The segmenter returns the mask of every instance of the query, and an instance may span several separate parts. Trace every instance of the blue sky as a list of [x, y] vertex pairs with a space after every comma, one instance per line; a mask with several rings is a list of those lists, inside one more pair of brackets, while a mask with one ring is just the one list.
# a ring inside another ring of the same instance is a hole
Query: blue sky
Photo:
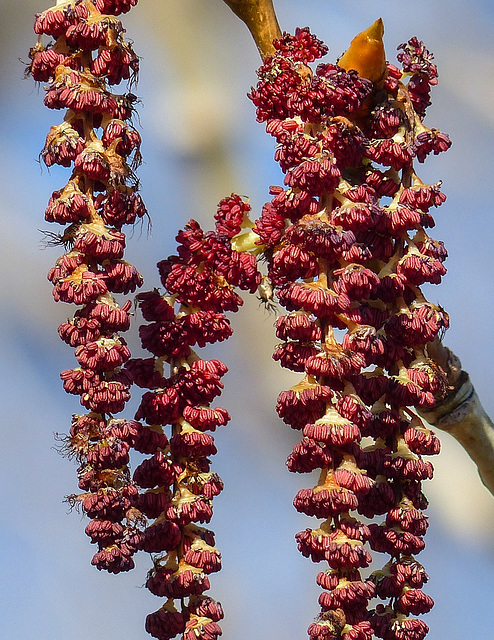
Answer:
[[[61, 114], [42, 107], [43, 91], [24, 79], [22, 63], [35, 40], [32, 30], [33, 14], [46, 8], [31, 1], [2, 0], [0, 69], [3, 81], [0, 99], [1, 260], [2, 448], [0, 452], [0, 541], [2, 568], [2, 637], [11, 640], [29, 636], [41, 640], [82, 640], [88, 638], [145, 639], [144, 614], [160, 607], [160, 601], [142, 588], [150, 559], [139, 556], [136, 571], [115, 577], [98, 572], [89, 565], [93, 551], [83, 531], [86, 522], [62, 503], [63, 496], [76, 490], [75, 465], [55, 453], [53, 433], [67, 431], [71, 414], [79, 410], [77, 399], [63, 393], [57, 374], [75, 362], [69, 348], [60, 341], [55, 330], [71, 311], [53, 303], [45, 274], [60, 254], [57, 248], [42, 248], [40, 230], [48, 227], [42, 216], [51, 191], [62, 186], [69, 175], [66, 169], [42, 170], [36, 160], [50, 126], [61, 121]], [[254, 210], [260, 210], [270, 184], [280, 184], [280, 173], [273, 161], [273, 142], [255, 121], [254, 110], [245, 95], [256, 79], [257, 53], [244, 27], [219, 0], [145, 0], [123, 19], [142, 61], [138, 93], [143, 101], [140, 117], [144, 162], [138, 174], [153, 224], [129, 232], [127, 257], [144, 274], [148, 289], [158, 285], [155, 263], [173, 251], [175, 232], [192, 216], [209, 228], [218, 200], [234, 191], [250, 196]], [[378, 1], [277, 0], [281, 27], [288, 30], [307, 25], [330, 46], [329, 60], [340, 55], [355, 34], [381, 16], [386, 24], [385, 42], [391, 62], [397, 45], [415, 34], [434, 52], [441, 76], [426, 123], [448, 132], [454, 143], [449, 153], [429, 160], [419, 173], [424, 180], [442, 180], [448, 200], [436, 213], [435, 238], [444, 240], [449, 252], [447, 276], [439, 287], [429, 288], [426, 295], [449, 310], [452, 324], [445, 341], [460, 357], [489, 413], [494, 414], [491, 374], [494, 304], [492, 277], [492, 153], [494, 140], [493, 89], [493, 3], [475, 0], [467, 5], [456, 0]], [[216, 437], [219, 452], [213, 465], [225, 481], [226, 489], [216, 500], [213, 522], [225, 569], [212, 577], [212, 593], [225, 607], [224, 637], [239, 640], [274, 636], [288, 640], [299, 640], [318, 610], [315, 578], [318, 568], [297, 552], [293, 534], [313, 523], [293, 510], [291, 502], [299, 487], [309, 486], [310, 478], [288, 474], [283, 463], [297, 437], [275, 417], [274, 407], [278, 393], [298, 381], [271, 361], [274, 319], [250, 299], [232, 323], [237, 332], [229, 343], [207, 351], [207, 357], [221, 357], [230, 368], [222, 403], [235, 417]], [[467, 636], [489, 638], [492, 594], [494, 501], [479, 483], [474, 466], [457, 443], [442, 433], [443, 453], [433, 461], [437, 475], [426, 489], [431, 501], [427, 548], [419, 557], [432, 577], [427, 589], [437, 604], [426, 618], [434, 640], [461, 640]], [[135, 326], [129, 338], [137, 344]]]

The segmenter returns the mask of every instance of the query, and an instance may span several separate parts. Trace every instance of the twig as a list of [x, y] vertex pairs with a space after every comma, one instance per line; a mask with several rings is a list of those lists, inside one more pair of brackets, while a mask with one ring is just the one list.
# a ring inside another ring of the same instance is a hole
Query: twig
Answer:
[[283, 35], [278, 23], [272, 0], [223, 0], [241, 20], [246, 24], [254, 39], [263, 60], [274, 53], [273, 40], [278, 39]]
[[476, 463], [481, 480], [488, 490], [494, 495], [494, 424], [484, 410], [470, 379], [468, 373], [462, 370], [460, 359], [438, 340], [428, 345], [428, 354], [440, 367], [447, 375], [449, 387], [448, 393], [442, 401], [438, 402], [434, 408], [428, 411], [420, 410], [420, 415], [437, 428], [450, 433], [464, 448], [472, 459]]

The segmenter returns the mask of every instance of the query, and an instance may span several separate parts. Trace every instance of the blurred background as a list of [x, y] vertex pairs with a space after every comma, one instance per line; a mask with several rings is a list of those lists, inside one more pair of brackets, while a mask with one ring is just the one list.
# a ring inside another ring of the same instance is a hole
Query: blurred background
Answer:
[[[37, 160], [49, 128], [64, 117], [42, 106], [44, 90], [22, 76], [29, 49], [34, 44], [33, 15], [48, 7], [32, 0], [0, 0], [0, 66], [2, 81], [0, 99], [1, 331], [0, 335], [1, 371], [0, 527], [2, 639], [11, 640], [28, 637], [38, 640], [145, 639], [144, 617], [163, 603], [142, 587], [151, 559], [138, 555], [136, 570], [117, 576], [97, 572], [89, 563], [94, 550], [83, 531], [87, 521], [75, 512], [69, 515], [63, 496], [77, 491], [75, 464], [56, 454], [54, 434], [67, 432], [72, 414], [81, 410], [77, 398], [63, 393], [58, 373], [75, 365], [72, 351], [58, 339], [56, 328], [72, 313], [66, 305], [54, 305], [46, 273], [61, 253], [61, 248], [43, 247], [41, 231], [49, 228], [43, 214], [50, 194], [68, 181], [68, 169], [43, 169]], [[155, 263], [173, 252], [175, 232], [192, 216], [210, 229], [217, 202], [232, 191], [249, 196], [255, 216], [267, 198], [268, 187], [283, 180], [273, 160], [273, 141], [255, 121], [254, 109], [245, 94], [256, 81], [257, 51], [245, 27], [220, 0], [144, 0], [122, 19], [136, 51], [142, 57], [139, 86], [143, 165], [138, 172], [152, 223], [128, 231], [128, 259], [143, 273], [148, 290], [159, 284]], [[452, 323], [444, 342], [463, 360], [487, 411], [494, 415], [492, 376], [494, 298], [492, 280], [492, 155], [494, 147], [494, 5], [488, 0], [416, 0], [412, 3], [399, 0], [275, 0], [282, 30], [308, 26], [331, 47], [328, 61], [340, 56], [354, 36], [382, 16], [388, 59], [394, 63], [396, 46], [416, 34], [434, 54], [441, 78], [425, 123], [449, 133], [454, 145], [448, 153], [431, 159], [418, 171], [424, 182], [442, 180], [448, 200], [437, 212], [433, 237], [444, 241], [449, 251], [448, 273], [441, 286], [428, 289], [426, 295], [449, 311]], [[274, 408], [278, 393], [299, 381], [271, 360], [274, 318], [252, 298], [232, 321], [236, 335], [227, 343], [203, 351], [205, 357], [221, 357], [230, 368], [220, 403], [234, 416], [230, 424], [215, 435], [219, 451], [212, 464], [227, 486], [216, 500], [212, 526], [223, 557], [223, 572], [212, 576], [211, 595], [224, 605], [223, 637], [238, 640], [269, 637], [297, 640], [306, 637], [306, 628], [318, 612], [315, 576], [319, 568], [297, 552], [294, 534], [316, 522], [295, 512], [290, 502], [299, 488], [312, 486], [312, 478], [288, 474], [284, 460], [299, 437], [277, 418]], [[430, 500], [427, 548], [419, 557], [432, 578], [425, 589], [437, 602], [427, 619], [433, 640], [460, 640], [466, 637], [490, 638], [494, 571], [494, 500], [480, 482], [473, 462], [448, 434], [440, 434], [444, 451], [434, 459], [435, 478], [424, 487]], [[127, 339], [140, 355], [135, 325]], [[131, 417], [138, 401], [138, 393], [124, 415]]]

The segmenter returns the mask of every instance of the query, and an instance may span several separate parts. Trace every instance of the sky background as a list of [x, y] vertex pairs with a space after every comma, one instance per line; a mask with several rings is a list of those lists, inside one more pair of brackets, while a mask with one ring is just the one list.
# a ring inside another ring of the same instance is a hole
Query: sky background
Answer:
[[[0, 187], [1, 395], [0, 504], [0, 615], [3, 639], [70, 640], [145, 640], [144, 617], [162, 603], [142, 587], [151, 560], [139, 554], [135, 571], [117, 576], [97, 572], [89, 563], [94, 550], [83, 531], [87, 521], [76, 513], [68, 514], [62, 497], [77, 491], [75, 464], [56, 454], [53, 434], [67, 432], [72, 414], [80, 410], [77, 398], [63, 393], [58, 373], [75, 365], [72, 351], [58, 339], [56, 327], [72, 313], [67, 305], [54, 305], [46, 273], [60, 255], [60, 248], [43, 248], [41, 230], [59, 228], [44, 221], [44, 210], [51, 192], [65, 184], [70, 172], [64, 168], [42, 169], [37, 160], [50, 126], [59, 123], [64, 115], [43, 107], [43, 88], [23, 78], [23, 64], [35, 39], [32, 16], [48, 7], [32, 1], [0, 0], [0, 76]], [[159, 284], [155, 264], [174, 250], [174, 234], [191, 216], [210, 229], [218, 200], [234, 191], [249, 196], [255, 214], [266, 200], [269, 185], [282, 183], [280, 172], [273, 160], [273, 142], [258, 122], [246, 94], [255, 81], [259, 57], [245, 27], [220, 0], [143, 0], [122, 21], [142, 60], [138, 94], [143, 100], [140, 117], [144, 163], [138, 173], [152, 222], [128, 231], [127, 259], [139, 268], [149, 290]], [[425, 295], [446, 308], [452, 320], [444, 342], [461, 358], [487, 411], [494, 416], [492, 373], [494, 299], [492, 282], [493, 228], [492, 206], [494, 129], [494, 6], [489, 0], [454, 1], [278, 0], [276, 4], [282, 30], [308, 26], [330, 46], [329, 62], [344, 52], [354, 35], [382, 16], [388, 59], [394, 62], [396, 46], [416, 34], [434, 54], [441, 78], [425, 123], [449, 133], [454, 145], [448, 153], [431, 159], [418, 171], [424, 182], [442, 180], [448, 200], [437, 212], [433, 238], [444, 240], [449, 252], [447, 276], [439, 287], [430, 287]], [[315, 576], [320, 567], [299, 555], [293, 535], [316, 522], [294, 511], [291, 502], [299, 488], [311, 486], [312, 477], [288, 474], [284, 461], [299, 436], [277, 419], [274, 409], [278, 393], [300, 380], [271, 361], [274, 318], [249, 299], [242, 313], [230, 317], [236, 333], [229, 342], [203, 351], [204, 357], [221, 357], [230, 368], [220, 404], [234, 416], [230, 424], [215, 435], [219, 452], [212, 464], [227, 486], [215, 502], [212, 524], [223, 559], [223, 572], [212, 576], [211, 595], [222, 603], [227, 615], [223, 625], [225, 639], [248, 640], [267, 637], [290, 640], [306, 638], [306, 628], [318, 612]], [[424, 488], [431, 502], [427, 549], [418, 556], [431, 578], [426, 590], [437, 602], [426, 618], [434, 640], [492, 637], [494, 500], [481, 484], [469, 456], [446, 434], [440, 434], [444, 451], [432, 460], [437, 474]], [[135, 326], [128, 340], [139, 356]], [[132, 416], [138, 397], [123, 415]]]

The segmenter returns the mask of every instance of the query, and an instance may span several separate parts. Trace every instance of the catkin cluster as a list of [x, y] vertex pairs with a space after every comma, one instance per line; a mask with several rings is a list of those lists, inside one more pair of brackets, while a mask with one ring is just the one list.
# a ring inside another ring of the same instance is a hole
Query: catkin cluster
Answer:
[[[430, 407], [444, 391], [444, 379], [427, 353], [427, 346], [448, 324], [448, 314], [425, 298], [419, 286], [441, 281], [446, 253], [442, 243], [432, 239], [426, 230], [435, 225], [429, 210], [445, 201], [439, 184], [425, 185], [415, 173], [414, 164], [451, 146], [448, 137], [423, 123], [430, 87], [437, 82], [437, 71], [426, 48], [415, 37], [400, 47], [401, 69], [386, 63], [379, 48], [366, 73], [323, 62], [314, 71], [307, 65], [325, 54], [328, 48], [305, 28], [275, 42], [276, 53], [258, 70], [259, 82], [249, 95], [257, 108], [257, 118], [278, 143], [275, 157], [285, 175], [284, 187], [271, 187], [272, 196], [255, 225], [276, 297], [287, 313], [276, 321], [276, 336], [281, 340], [273, 356], [283, 366], [304, 376], [295, 387], [280, 394], [277, 406], [279, 417], [303, 436], [286, 461], [291, 472], [320, 472], [316, 485], [299, 491], [293, 503], [296, 509], [323, 522], [296, 535], [301, 554], [329, 566], [318, 574], [320, 614], [308, 630], [310, 640], [370, 640], [375, 635], [386, 640], [422, 640], [429, 628], [415, 615], [427, 612], [434, 602], [421, 590], [428, 576], [415, 557], [424, 547], [427, 501], [422, 491], [422, 482], [432, 477], [432, 465], [422, 457], [439, 452], [439, 441], [412, 409]], [[371, 562], [370, 549], [391, 556], [383, 569], [365, 577], [362, 572]], [[369, 610], [367, 604], [376, 596], [384, 602]], [[383, 521], [366, 524], [378, 515]], [[370, 29], [379, 32], [379, 22]]]
[[34, 29], [40, 38], [31, 52], [28, 72], [36, 81], [45, 83], [45, 106], [63, 112], [62, 122], [51, 128], [40, 157], [47, 166], [59, 165], [72, 169], [67, 184], [52, 194], [45, 213], [46, 221], [63, 226], [62, 232], [52, 235], [66, 250], [49, 273], [54, 299], [77, 306], [74, 316], [59, 327], [60, 338], [75, 349], [78, 365], [61, 373], [65, 391], [78, 397], [85, 413], [74, 416], [64, 449], [79, 460], [79, 487], [84, 493], [69, 498], [75, 504], [79, 504], [90, 519], [86, 532], [98, 549], [91, 562], [98, 568], [117, 573], [134, 567], [133, 557], [140, 544], [140, 514], [132, 507], [139, 488], [132, 480], [128, 466], [130, 449], [138, 445], [140, 427], [135, 421], [115, 418], [130, 398], [131, 377], [123, 367], [131, 354], [122, 334], [129, 329], [132, 301], [117, 302], [116, 294], [130, 294], [143, 284], [137, 269], [123, 259], [126, 241], [122, 228], [147, 214], [137, 189], [138, 185], [134, 171], [140, 163], [140, 135], [131, 122], [136, 98], [132, 93], [115, 94], [112, 87], [136, 78], [139, 60], [124, 36], [125, 30], [117, 14], [128, 11], [138, 1], [100, 0], [91, 1], [62, 2], [36, 16]]

